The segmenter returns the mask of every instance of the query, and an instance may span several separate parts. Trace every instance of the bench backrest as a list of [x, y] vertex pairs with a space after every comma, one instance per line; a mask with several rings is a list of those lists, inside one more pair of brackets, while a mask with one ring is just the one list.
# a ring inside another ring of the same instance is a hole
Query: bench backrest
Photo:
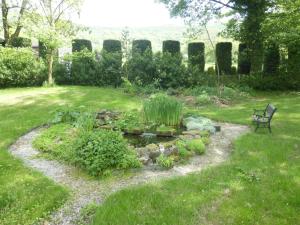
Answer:
[[277, 109], [277, 107], [276, 109], [273, 105], [269, 104], [268, 104], [266, 109], [265, 112], [265, 116], [268, 117], [269, 121], [271, 120], [273, 116]]

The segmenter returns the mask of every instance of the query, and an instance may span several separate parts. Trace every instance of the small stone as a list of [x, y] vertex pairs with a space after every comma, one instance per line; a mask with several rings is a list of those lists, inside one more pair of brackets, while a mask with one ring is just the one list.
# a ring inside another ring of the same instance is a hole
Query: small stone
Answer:
[[150, 158], [146, 157], [140, 157], [139, 160], [144, 166], [145, 164], [145, 166], [150, 164], [151, 160]]
[[164, 154], [166, 156], [172, 156], [170, 155], [175, 156], [179, 154], [178, 148], [176, 146], [172, 146], [170, 147], [165, 149]]

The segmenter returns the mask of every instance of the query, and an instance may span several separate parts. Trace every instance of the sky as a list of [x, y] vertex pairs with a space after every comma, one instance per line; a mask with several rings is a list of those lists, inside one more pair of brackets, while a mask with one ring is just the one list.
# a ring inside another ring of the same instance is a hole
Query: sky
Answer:
[[183, 21], [178, 18], [171, 18], [168, 10], [164, 4], [156, 2], [158, 0], [85, 0], [82, 9], [80, 17], [77, 20], [78, 23], [88, 26], [105, 27], [145, 27], [171, 25], [184, 25]]

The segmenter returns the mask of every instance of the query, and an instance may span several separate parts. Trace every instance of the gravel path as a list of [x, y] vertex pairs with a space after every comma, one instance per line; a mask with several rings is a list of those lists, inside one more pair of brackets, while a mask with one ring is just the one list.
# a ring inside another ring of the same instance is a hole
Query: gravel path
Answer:
[[223, 131], [211, 136], [211, 143], [208, 147], [205, 155], [192, 158], [189, 164], [182, 166], [177, 166], [170, 170], [166, 171], [156, 170], [152, 168], [145, 168], [129, 178], [118, 179], [117, 181], [110, 182], [98, 181], [92, 180], [78, 176], [74, 176], [74, 167], [62, 164], [56, 161], [52, 161], [35, 157], [40, 153], [32, 147], [32, 142], [41, 132], [43, 128], [38, 128], [19, 138], [16, 143], [10, 147], [10, 152], [15, 156], [22, 159], [26, 165], [41, 172], [54, 181], [69, 188], [73, 193], [72, 197], [60, 210], [53, 214], [47, 224], [52, 225], [72, 225], [79, 218], [81, 209], [90, 203], [100, 204], [104, 201], [105, 197], [119, 190], [132, 185], [142, 184], [147, 182], [151, 182], [166, 178], [185, 175], [192, 172], [198, 172], [205, 168], [219, 164], [228, 159], [231, 149], [231, 144], [233, 140], [249, 131], [249, 127], [245, 126], [225, 123], [220, 123]]

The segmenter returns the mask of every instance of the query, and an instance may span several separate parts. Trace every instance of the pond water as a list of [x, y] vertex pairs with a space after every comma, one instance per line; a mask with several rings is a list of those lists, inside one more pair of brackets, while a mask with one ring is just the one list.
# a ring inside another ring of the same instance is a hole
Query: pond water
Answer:
[[156, 136], [155, 134], [151, 133], [145, 133], [141, 135], [135, 135], [127, 134], [123, 136], [127, 139], [127, 140], [129, 144], [134, 146], [135, 147], [144, 147], [150, 144], [154, 144], [165, 143], [171, 141], [173, 141], [177, 139], [177, 136], [169, 137], [164, 137]]

